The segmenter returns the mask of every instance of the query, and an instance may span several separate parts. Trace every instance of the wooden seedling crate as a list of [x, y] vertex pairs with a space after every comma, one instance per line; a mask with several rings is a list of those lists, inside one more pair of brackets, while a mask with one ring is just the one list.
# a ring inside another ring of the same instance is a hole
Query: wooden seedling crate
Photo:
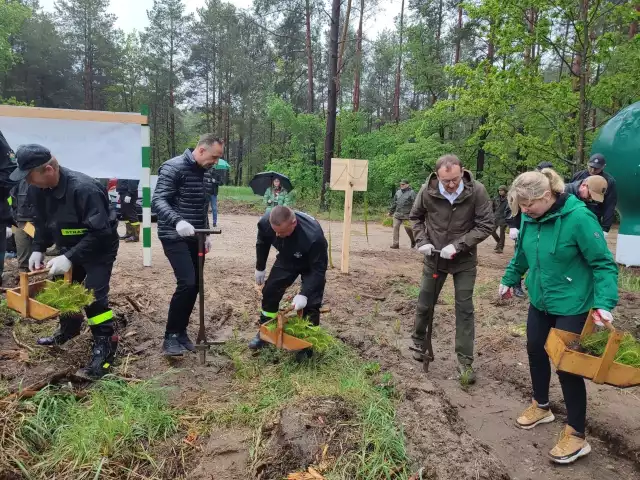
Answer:
[[283, 349], [289, 351], [298, 351], [312, 347], [311, 343], [288, 334], [284, 333], [284, 327], [286, 323], [286, 314], [292, 310], [291, 307], [283, 311], [279, 311], [277, 317], [277, 328], [273, 331], [269, 331], [266, 326], [266, 324], [260, 326], [260, 331], [259, 331], [261, 340], [273, 344], [279, 349]]
[[[40, 270], [32, 272], [20, 272], [20, 283], [19, 287], [6, 290], [7, 306], [16, 311], [23, 317], [38, 320], [46, 320], [55, 317], [59, 315], [59, 311], [54, 308], [37, 301], [34, 297], [48, 285], [53, 282], [47, 279], [40, 280], [32, 283], [28, 283], [31, 277], [48, 273], [48, 270]], [[71, 269], [63, 276], [66, 282], [71, 283], [72, 275]]]
[[591, 334], [594, 330], [593, 312], [590, 312], [584, 327], [580, 335], [553, 328], [550, 332], [545, 345], [545, 349], [557, 370], [578, 375], [591, 380], [598, 384], [607, 384], [622, 388], [640, 385], [640, 368], [624, 365], [613, 361], [618, 350], [623, 336], [621, 332], [616, 331], [610, 323], [604, 323], [610, 331], [608, 342], [602, 357], [597, 357], [570, 349], [568, 346]]

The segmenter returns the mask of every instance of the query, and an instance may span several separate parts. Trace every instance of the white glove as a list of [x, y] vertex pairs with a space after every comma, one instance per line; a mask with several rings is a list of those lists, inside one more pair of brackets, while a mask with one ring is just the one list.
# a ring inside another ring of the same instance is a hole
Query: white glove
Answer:
[[65, 255], [60, 255], [47, 262], [46, 267], [50, 269], [49, 274], [51, 276], [63, 274], [67, 272], [72, 266], [71, 262]]
[[605, 321], [608, 323], [613, 323], [613, 318], [612, 314], [608, 311], [602, 309], [598, 309], [593, 312], [593, 319], [595, 324], [599, 326], [603, 327]]
[[508, 287], [502, 284], [500, 284], [499, 287], [499, 296], [501, 299], [506, 297], [509, 292], [511, 291], [511, 287]]
[[265, 282], [266, 274], [266, 270], [260, 271], [256, 269], [255, 272], [255, 281], [257, 285], [263, 285]]
[[605, 238], [608, 237], [609, 232], [605, 231], [603, 231], [603, 234]]
[[131, 201], [131, 197], [129, 196], [125, 196], [124, 199], [124, 203], [129, 204]]
[[43, 262], [45, 257], [44, 253], [40, 252], [36, 252], [34, 251], [31, 255], [28, 262], [29, 268], [30, 271], [34, 271], [43, 268]]
[[441, 257], [447, 260], [451, 260], [455, 256], [457, 252], [454, 246], [450, 244], [450, 245], [445, 246], [441, 251]]
[[307, 304], [307, 297], [303, 295], [297, 294], [294, 298], [292, 302], [292, 305], [295, 311], [297, 311], [301, 310], [305, 308]]
[[517, 228], [510, 228], [509, 231], [509, 238], [514, 241], [516, 241], [518, 237], [519, 231]]
[[434, 245], [430, 244], [426, 244], [421, 246], [418, 248], [418, 251], [426, 256], [431, 256], [432, 252], [434, 249], [435, 248]]
[[210, 252], [212, 246], [212, 242], [210, 236], [207, 236], [205, 239], [204, 245], [205, 253], [206, 254]]
[[186, 237], [195, 235], [195, 230], [193, 226], [188, 222], [183, 220], [181, 220], [177, 223], [176, 228], [176, 230], [178, 234], [182, 237]]
[[6, 227], [6, 238], [7, 240], [10, 239], [13, 234], [11, 227]]

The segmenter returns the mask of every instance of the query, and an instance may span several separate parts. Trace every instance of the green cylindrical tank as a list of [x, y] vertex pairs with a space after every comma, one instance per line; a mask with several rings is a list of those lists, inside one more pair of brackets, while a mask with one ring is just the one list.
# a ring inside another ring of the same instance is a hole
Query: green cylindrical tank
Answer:
[[618, 201], [617, 207], [621, 217], [621, 223], [617, 241], [616, 258], [617, 262], [627, 266], [640, 266], [640, 101], [623, 109], [603, 126], [592, 146], [592, 154], [597, 153], [603, 154], [606, 160], [606, 170], [616, 179]]

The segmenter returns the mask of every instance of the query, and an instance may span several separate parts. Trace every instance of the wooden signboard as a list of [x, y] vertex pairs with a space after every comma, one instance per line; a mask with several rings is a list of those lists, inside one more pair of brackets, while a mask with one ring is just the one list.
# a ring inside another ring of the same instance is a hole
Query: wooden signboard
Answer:
[[349, 265], [350, 235], [354, 191], [367, 191], [368, 175], [368, 160], [347, 159], [333, 158], [332, 157], [330, 183], [331, 190], [345, 191], [344, 218], [341, 263], [341, 273], [348, 273]]

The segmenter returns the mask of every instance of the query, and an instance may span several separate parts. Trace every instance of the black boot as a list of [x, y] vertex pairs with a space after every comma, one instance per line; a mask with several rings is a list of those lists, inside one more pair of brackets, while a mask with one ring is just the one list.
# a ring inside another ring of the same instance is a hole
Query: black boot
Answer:
[[129, 222], [125, 222], [126, 231], [125, 232], [124, 236], [119, 236], [120, 240], [125, 240], [132, 236], [131, 226]]
[[61, 345], [80, 334], [84, 318], [83, 314], [64, 314], [60, 316], [60, 327], [49, 337], [42, 337], [37, 340], [37, 345], [46, 346]]
[[[92, 332], [94, 336], [93, 341], [93, 348], [92, 357], [88, 365], [77, 372], [76, 376], [90, 380], [96, 380], [101, 378], [111, 370], [116, 354], [118, 342], [118, 338], [113, 332], [113, 328], [99, 326], [97, 327], [92, 327]], [[104, 333], [109, 333], [110, 329], [110, 335], [104, 335]]]

